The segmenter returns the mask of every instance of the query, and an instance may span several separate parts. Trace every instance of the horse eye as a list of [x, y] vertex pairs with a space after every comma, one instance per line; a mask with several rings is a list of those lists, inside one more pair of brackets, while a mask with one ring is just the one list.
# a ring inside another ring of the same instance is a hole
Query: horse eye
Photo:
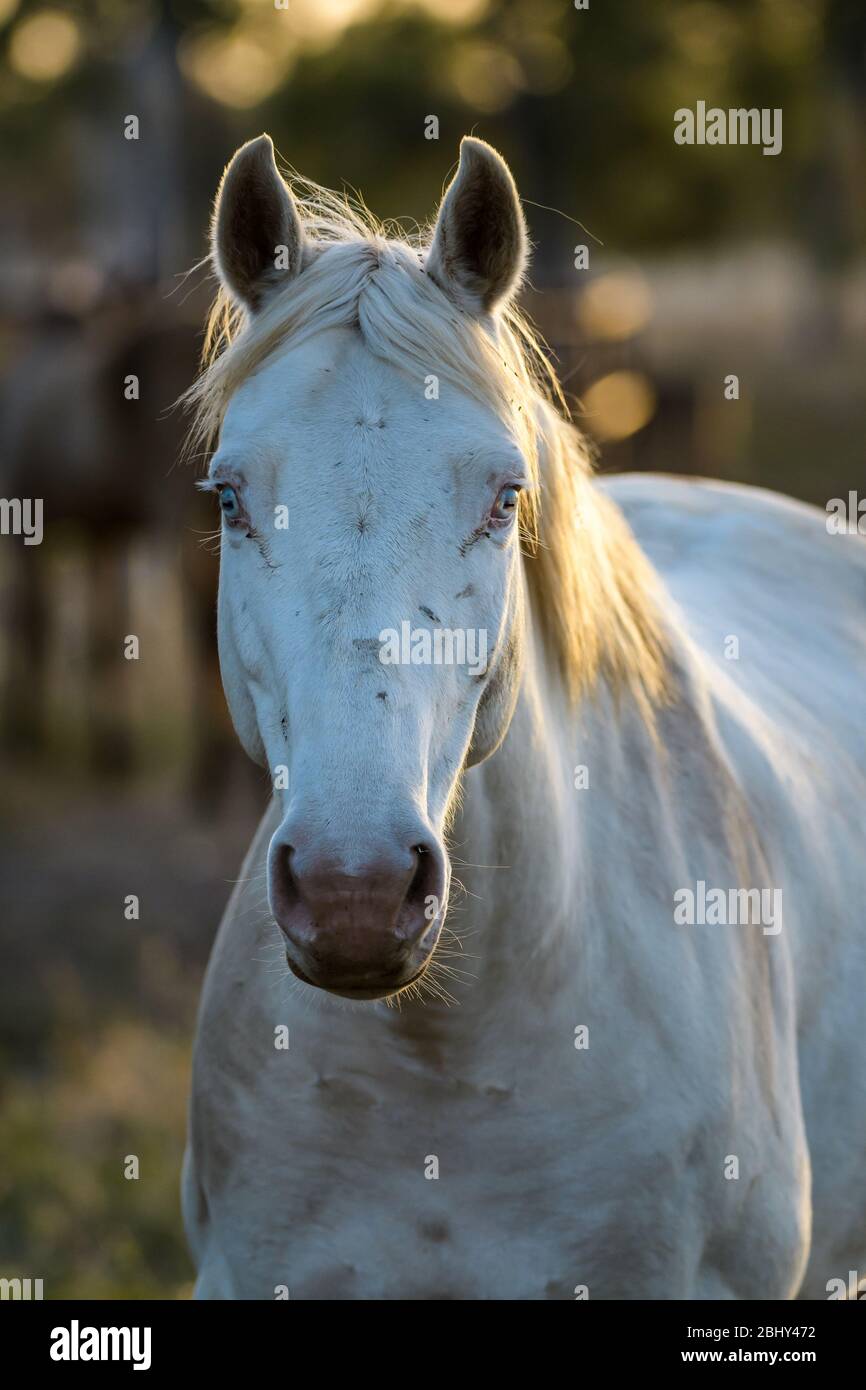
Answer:
[[520, 489], [513, 485], [508, 485], [500, 490], [491, 513], [492, 519], [504, 522], [510, 521], [517, 509]]
[[219, 487], [219, 504], [222, 511], [227, 520], [237, 519], [241, 514], [241, 508], [239, 499], [235, 490], [232, 486], [226, 484]]

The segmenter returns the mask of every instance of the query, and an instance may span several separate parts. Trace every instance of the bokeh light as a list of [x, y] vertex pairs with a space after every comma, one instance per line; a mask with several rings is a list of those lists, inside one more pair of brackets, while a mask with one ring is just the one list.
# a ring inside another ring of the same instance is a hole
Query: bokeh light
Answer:
[[524, 74], [516, 58], [503, 46], [477, 41], [465, 41], [458, 46], [453, 58], [450, 78], [453, 89], [464, 102], [482, 112], [492, 114], [508, 107], [516, 94], [525, 85]]
[[[290, 34], [298, 47], [316, 50], [326, 49], [336, 44], [350, 26], [373, 19], [382, 7], [383, 0], [289, 0], [288, 10], [273, 12], [269, 20], [272, 26], [275, 20]], [[261, 0], [246, 0], [251, 12], [261, 16]]]
[[585, 423], [595, 438], [602, 442], [624, 440], [642, 429], [654, 416], [656, 405], [655, 392], [647, 377], [637, 372], [623, 370], [610, 373], [592, 384], [584, 394], [583, 405]]
[[416, 6], [430, 15], [431, 18], [441, 23], [456, 25], [466, 25], [479, 21], [489, 9], [489, 0], [413, 0]]
[[221, 104], [240, 109], [250, 109], [258, 105], [275, 91], [290, 71], [292, 59], [284, 44], [268, 44], [266, 35], [249, 28], [238, 28], [227, 31], [207, 30], [185, 36], [178, 47], [178, 62], [185, 76], [206, 95]]
[[66, 74], [78, 59], [82, 46], [81, 34], [77, 21], [69, 14], [61, 10], [46, 9], [21, 20], [12, 31], [9, 43], [9, 61], [13, 69], [21, 76], [33, 82], [53, 82]]
[[652, 313], [652, 295], [646, 280], [638, 271], [623, 271], [604, 274], [593, 280], [583, 292], [577, 304], [578, 321], [589, 339], [608, 341], [623, 341], [639, 333], [648, 323]]

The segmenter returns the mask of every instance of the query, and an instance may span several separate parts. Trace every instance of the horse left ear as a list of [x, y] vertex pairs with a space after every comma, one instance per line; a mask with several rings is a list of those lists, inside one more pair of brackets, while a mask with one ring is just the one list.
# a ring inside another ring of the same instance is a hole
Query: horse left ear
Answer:
[[293, 198], [275, 163], [273, 145], [269, 135], [264, 134], [239, 148], [225, 169], [216, 200], [212, 230], [212, 256], [224, 286], [233, 297], [254, 312], [261, 307], [270, 292], [295, 276], [302, 267], [306, 243], [302, 226]]
[[459, 167], [443, 198], [426, 263], [427, 274], [469, 313], [490, 313], [517, 290], [526, 266], [528, 245], [525, 223], [515, 183], [503, 158], [487, 143], [471, 136], [461, 141]]

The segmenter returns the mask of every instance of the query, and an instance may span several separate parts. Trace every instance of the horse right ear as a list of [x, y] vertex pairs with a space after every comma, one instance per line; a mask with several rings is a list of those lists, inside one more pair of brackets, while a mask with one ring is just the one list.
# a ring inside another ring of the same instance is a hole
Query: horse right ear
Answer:
[[254, 312], [260, 309], [271, 292], [296, 276], [302, 267], [305, 247], [305, 236], [293, 198], [275, 163], [273, 145], [269, 135], [263, 134], [239, 148], [225, 169], [216, 198], [211, 237], [212, 257], [223, 285], [232, 297]]

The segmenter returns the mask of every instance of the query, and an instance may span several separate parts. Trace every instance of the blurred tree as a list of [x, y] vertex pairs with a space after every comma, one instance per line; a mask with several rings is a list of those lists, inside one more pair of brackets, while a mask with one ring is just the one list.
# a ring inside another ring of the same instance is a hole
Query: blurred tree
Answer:
[[[821, 257], [848, 254], [863, 233], [864, 8], [857, 0], [679, 0], [652, 7], [634, 0], [577, 11], [563, 0], [298, 0], [281, 10], [270, 0], [88, 0], [77, 3], [0, 0], [5, 29], [1, 160], [15, 168], [16, 187], [43, 208], [45, 185], [100, 202], [100, 192], [87, 177], [88, 141], [69, 144], [66, 130], [88, 112], [88, 139], [99, 123], [112, 134], [132, 100], [150, 113], [140, 156], [183, 222], [200, 225], [214, 176], [234, 144], [267, 126], [291, 164], [321, 181], [338, 185], [348, 177], [378, 209], [424, 219], [455, 154], [459, 135], [472, 128], [506, 150], [528, 195], [587, 222], [605, 242], [630, 250], [771, 233], [798, 236]], [[782, 107], [784, 114], [784, 154], [673, 144], [673, 113], [700, 100], [719, 106]], [[424, 117], [439, 116], [440, 140], [424, 140]], [[62, 16], [67, 27], [45, 29], [45, 15]], [[556, 260], [568, 247], [570, 232], [563, 226]], [[94, 179], [105, 178], [99, 160], [94, 160]]]

